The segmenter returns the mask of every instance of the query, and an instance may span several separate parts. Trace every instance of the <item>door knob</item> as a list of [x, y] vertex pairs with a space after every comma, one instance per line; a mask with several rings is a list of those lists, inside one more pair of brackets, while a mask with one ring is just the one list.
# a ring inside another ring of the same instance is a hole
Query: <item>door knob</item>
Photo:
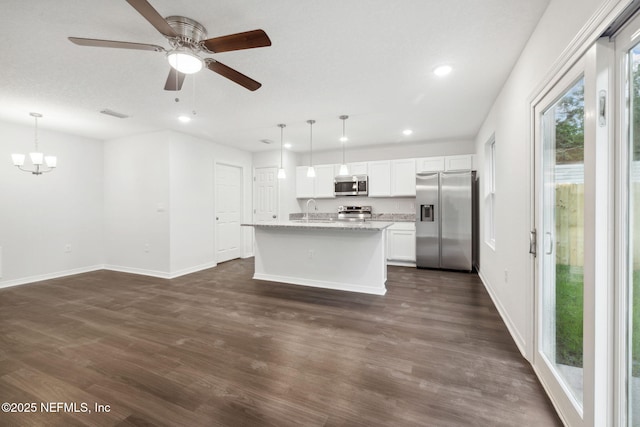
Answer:
[[219, 220], [219, 217], [216, 217], [216, 220]]
[[278, 217], [275, 215], [273, 215], [272, 218], [274, 218], [274, 219]]

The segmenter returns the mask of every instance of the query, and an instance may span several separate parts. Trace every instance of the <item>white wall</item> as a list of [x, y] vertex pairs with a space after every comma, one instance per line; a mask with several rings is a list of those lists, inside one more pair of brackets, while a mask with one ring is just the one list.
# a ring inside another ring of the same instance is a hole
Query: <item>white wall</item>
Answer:
[[[479, 173], [482, 179], [485, 152], [484, 145], [495, 131], [496, 149], [496, 245], [495, 251], [484, 243], [485, 237], [482, 228], [480, 246], [481, 276], [520, 349], [526, 357], [530, 357], [533, 344], [533, 289], [531, 285], [531, 257], [528, 253], [528, 243], [531, 215], [530, 148], [530, 115], [529, 102], [563, 53], [599, 8], [606, 3], [614, 2], [598, 0], [551, 0], [551, 1], [481, 128], [475, 140], [475, 151], [478, 157]], [[509, 273], [505, 281], [505, 271]], [[485, 224], [482, 218], [479, 224]]]
[[[420, 141], [413, 143], [395, 143], [371, 147], [359, 148], [351, 148], [347, 145], [345, 158], [347, 163], [366, 161], [386, 160], [395, 159], [427, 157], [448, 155], [469, 154], [475, 152], [474, 139], [449, 140]], [[314, 164], [340, 164], [342, 161], [342, 149], [314, 152], [313, 157]], [[298, 155], [298, 165], [308, 165], [309, 159], [308, 152], [303, 152]]]
[[170, 190], [170, 141], [167, 132], [155, 132], [147, 134], [138, 135], [105, 141], [104, 148], [105, 252], [105, 262], [108, 268], [163, 277], [170, 273], [169, 226]]
[[[215, 205], [214, 180], [216, 162], [241, 167], [243, 171], [243, 221], [251, 221], [252, 167], [251, 154], [243, 151], [172, 131], [163, 131], [112, 140], [105, 142], [105, 251], [107, 268], [162, 277], [172, 277], [215, 265]], [[251, 230], [242, 227], [242, 257], [253, 253]]]
[[[172, 201], [171, 222], [172, 274], [176, 275], [195, 270], [208, 264], [215, 265], [215, 168], [215, 164], [224, 164], [242, 168], [242, 201], [243, 205], [242, 222], [252, 222], [252, 154], [235, 148], [218, 144], [199, 138], [171, 131], [171, 197]], [[253, 253], [252, 227], [242, 227], [242, 256], [247, 257]], [[206, 255], [212, 252], [212, 256], [208, 260]], [[213, 228], [214, 234], [208, 232]]]
[[[103, 199], [102, 194], [103, 154], [101, 141], [40, 129], [39, 134], [40, 149], [46, 154], [57, 155], [59, 168], [50, 173], [37, 176], [20, 171], [12, 165], [10, 154], [33, 151], [34, 127], [0, 122], [0, 198], [2, 202], [0, 206], [0, 287], [7, 286], [100, 268], [103, 263]], [[66, 252], [66, 245], [70, 245], [71, 252]], [[41, 126], [46, 116], [39, 121]]]
[[215, 248], [214, 175], [213, 158], [211, 151], [210, 143], [172, 132], [169, 136], [170, 140], [170, 202], [169, 206], [170, 218], [170, 271], [174, 274], [215, 265]]

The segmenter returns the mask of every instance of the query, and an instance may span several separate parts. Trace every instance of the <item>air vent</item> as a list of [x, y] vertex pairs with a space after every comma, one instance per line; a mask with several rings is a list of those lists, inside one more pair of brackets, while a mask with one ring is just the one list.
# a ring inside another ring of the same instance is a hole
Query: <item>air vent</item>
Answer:
[[99, 112], [106, 115], [108, 115], [122, 119], [127, 118], [130, 116], [122, 113], [121, 113], [108, 109], [104, 109]]
[[272, 144], [273, 142], [272, 140], [266, 139], [261, 139], [260, 141], [265, 144]]

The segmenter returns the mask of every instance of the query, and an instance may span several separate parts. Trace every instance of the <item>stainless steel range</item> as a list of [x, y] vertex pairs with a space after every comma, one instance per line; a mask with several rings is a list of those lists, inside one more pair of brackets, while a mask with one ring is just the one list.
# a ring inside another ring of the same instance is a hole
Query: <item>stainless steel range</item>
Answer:
[[372, 219], [372, 206], [339, 206], [338, 211], [338, 221], [364, 221]]

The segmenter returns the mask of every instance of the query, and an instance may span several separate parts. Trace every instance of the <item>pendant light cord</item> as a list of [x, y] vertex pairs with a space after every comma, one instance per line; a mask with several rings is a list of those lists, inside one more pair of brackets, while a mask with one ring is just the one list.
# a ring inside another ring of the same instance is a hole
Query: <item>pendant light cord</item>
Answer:
[[35, 141], [35, 151], [38, 152], [39, 152], [38, 133], [38, 118], [39, 117], [35, 116], [35, 137], [34, 135]]
[[345, 165], [345, 142], [347, 141], [343, 140], [345, 139], [345, 122], [346, 118], [344, 118], [342, 119], [343, 123], [343, 127], [342, 138], [343, 139], [342, 143], [342, 152], [343, 156], [342, 157], [342, 164]]
[[280, 167], [282, 170], [283, 166], [283, 130], [285, 126], [284, 124], [280, 124], [279, 126], [281, 130], [281, 152]]

